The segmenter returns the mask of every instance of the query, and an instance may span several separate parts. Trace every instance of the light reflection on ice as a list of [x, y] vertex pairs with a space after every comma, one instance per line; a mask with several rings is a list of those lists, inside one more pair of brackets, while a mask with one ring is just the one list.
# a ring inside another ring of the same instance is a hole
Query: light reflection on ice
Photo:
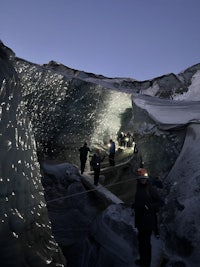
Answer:
[[[102, 107], [102, 110], [99, 111], [100, 116], [96, 118], [97, 124], [98, 124], [92, 137], [92, 142], [97, 143], [103, 144], [105, 142], [109, 142], [110, 137], [111, 138], [115, 141], [116, 141], [118, 131], [121, 129], [122, 119], [122, 114], [128, 109], [132, 109], [131, 95], [129, 94], [122, 93], [118, 92], [113, 92], [109, 94], [107, 94], [107, 99]], [[92, 113], [91, 116], [93, 115]]]
[[16, 238], [18, 238], [18, 235], [14, 232], [13, 231], [13, 236]]

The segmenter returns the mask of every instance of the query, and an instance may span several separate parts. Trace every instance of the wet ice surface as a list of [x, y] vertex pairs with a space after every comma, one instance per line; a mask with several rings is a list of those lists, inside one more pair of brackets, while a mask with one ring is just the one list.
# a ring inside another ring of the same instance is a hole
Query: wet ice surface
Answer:
[[55, 261], [62, 266], [63, 260], [57, 244], [54, 238], [51, 234], [51, 226], [49, 219], [40, 178], [40, 168], [37, 159], [35, 142], [31, 124], [26, 112], [25, 105], [21, 97], [21, 89], [19, 81], [15, 72], [10, 62], [2, 62], [0, 58], [0, 130], [0, 183], [1, 187], [0, 198], [0, 207], [1, 211], [0, 220], [1, 227], [0, 260], [2, 266], [21, 266], [22, 260], [25, 266], [32, 264], [35, 266], [54, 266]]
[[[57, 239], [67, 257], [70, 263], [77, 264], [77, 262], [73, 256], [73, 251], [68, 244], [76, 242], [77, 237], [80, 242], [90, 229], [86, 230], [90, 225], [90, 218], [92, 215], [93, 226], [95, 226], [92, 234], [97, 242], [105, 248], [104, 256], [100, 253], [103, 266], [109, 266], [109, 261], [104, 261], [105, 254], [107, 250], [110, 255], [114, 254], [116, 260], [112, 259], [112, 264], [120, 264], [119, 266], [124, 266], [135, 267], [134, 261], [137, 257], [137, 243], [136, 234], [131, 236], [127, 227], [134, 227], [134, 218], [129, 216], [130, 211], [129, 208], [120, 209], [117, 211], [115, 207], [110, 204], [110, 211], [105, 212], [98, 218], [97, 214], [100, 213], [93, 209], [87, 195], [88, 193], [82, 190], [79, 185], [80, 179], [84, 179], [87, 186], [89, 183], [89, 193], [93, 188], [92, 194], [97, 196], [92, 200], [96, 202], [95, 207], [101, 206], [99, 202], [102, 202], [104, 197], [105, 204], [109, 198], [111, 203], [120, 203], [116, 196], [113, 195], [106, 189], [102, 185], [96, 186], [93, 185], [93, 178], [86, 174], [81, 178], [79, 173], [76, 168], [66, 163], [57, 164], [43, 161], [42, 166], [43, 171], [47, 174], [61, 182], [65, 187], [62, 196], [61, 194], [61, 190], [58, 196], [55, 189], [51, 195], [55, 201], [51, 202], [50, 193], [48, 188], [45, 184], [45, 190], [47, 190], [47, 203], [53, 225], [53, 229]], [[156, 267], [162, 254], [162, 241], [156, 238], [152, 234], [152, 267]], [[74, 190], [64, 191], [71, 187], [69, 181], [73, 182], [77, 181], [78, 191]], [[121, 234], [129, 236], [129, 242], [126, 237], [125, 240], [120, 239]], [[87, 221], [84, 221], [81, 214], [87, 212]], [[130, 250], [128, 246], [127, 241], [133, 246], [132, 241], [135, 247]], [[93, 243], [90, 243], [90, 250], [95, 247]], [[78, 232], [78, 238], [72, 231]], [[69, 235], [68, 230], [69, 226], [71, 230], [71, 234]], [[113, 232], [112, 228], [117, 231], [117, 235]], [[50, 178], [44, 177], [44, 184], [46, 179], [52, 179]], [[78, 209], [83, 211], [78, 215]], [[58, 213], [60, 209], [62, 212], [58, 217]], [[122, 229], [123, 221], [126, 226]], [[71, 206], [72, 200], [76, 203]], [[74, 219], [69, 214], [74, 214]], [[77, 210], [75, 215], [73, 209]], [[110, 221], [115, 221], [114, 225]], [[117, 224], [121, 225], [117, 229]], [[67, 244], [68, 249], [64, 248]], [[79, 253], [80, 260], [82, 255]], [[102, 215], [104, 220], [100, 219]], [[56, 217], [53, 216], [55, 211]], [[123, 263], [126, 258], [127, 262]], [[107, 223], [107, 215], [109, 219]], [[119, 248], [121, 252], [117, 252]], [[95, 192], [96, 189], [99, 192]], [[83, 231], [84, 227], [86, 231]], [[82, 246], [85, 246], [83, 242]], [[120, 263], [120, 259], [123, 261]]]
[[[97, 266], [110, 266], [111, 262], [115, 266], [127, 267], [132, 263], [136, 252], [136, 235], [133, 226], [133, 219], [131, 210], [126, 208], [117, 201], [117, 204], [108, 204], [108, 199], [115, 203], [117, 198], [111, 194], [101, 186], [93, 186], [93, 181], [86, 180], [94, 190], [86, 190], [83, 186], [81, 179], [85, 179], [78, 173], [76, 167], [66, 163], [52, 165], [44, 162], [42, 166], [45, 175], [43, 181], [48, 209], [56, 239], [63, 249], [68, 261], [69, 266], [81, 266], [79, 260], [85, 266], [94, 264], [94, 258]], [[84, 252], [86, 248], [87, 246], [87, 252]], [[102, 195], [105, 196], [103, 201]], [[87, 179], [91, 179], [89, 176]], [[105, 200], [105, 205], [103, 206]]]

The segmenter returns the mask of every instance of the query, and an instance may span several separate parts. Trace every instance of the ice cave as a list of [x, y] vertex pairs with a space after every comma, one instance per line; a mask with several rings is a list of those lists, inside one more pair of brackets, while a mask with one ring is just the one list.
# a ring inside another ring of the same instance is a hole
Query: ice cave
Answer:
[[[131, 208], [136, 184], [136, 170], [142, 161], [152, 177], [159, 175], [165, 185], [161, 193], [165, 202], [160, 214], [160, 240], [152, 239], [153, 258], [151, 267], [199, 267], [200, 259], [199, 249], [200, 243], [200, 214], [198, 210], [200, 202], [200, 169], [199, 164], [200, 156], [199, 147], [200, 137], [199, 133], [200, 121], [200, 64], [192, 66], [177, 75], [172, 73], [141, 82], [130, 78], [110, 78], [69, 68], [55, 61], [40, 65], [29, 62], [24, 59], [16, 57], [15, 53], [2, 42], [0, 42], [0, 163], [1, 238], [0, 267], [38, 267], [51, 266], [84, 267], [135, 267], [134, 259], [138, 256], [137, 239], [137, 232], [134, 225], [134, 213]], [[86, 141], [89, 145], [92, 153], [97, 147], [105, 157], [101, 171], [99, 188], [95, 189], [93, 185], [93, 174], [88, 161], [84, 175], [80, 173], [79, 147]], [[110, 138], [115, 141], [117, 149], [115, 166], [110, 167], [108, 163], [108, 145]], [[120, 145], [118, 137], [120, 132], [131, 133], [135, 139], [130, 147]], [[134, 148], [137, 144], [138, 151], [134, 154]]]

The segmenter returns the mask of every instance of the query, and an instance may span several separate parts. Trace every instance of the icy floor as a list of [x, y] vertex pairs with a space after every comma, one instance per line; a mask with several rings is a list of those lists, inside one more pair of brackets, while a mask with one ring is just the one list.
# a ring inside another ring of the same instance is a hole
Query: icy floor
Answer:
[[159, 262], [160, 263], [162, 255], [162, 251], [163, 245], [162, 240], [158, 239], [153, 235], [152, 236], [151, 240], [152, 244], [152, 260], [151, 267], [158, 267], [160, 266]]
[[[155, 237], [153, 233], [151, 238], [152, 250], [152, 258], [151, 267], [159, 267], [161, 263], [162, 255], [163, 244], [161, 239]], [[100, 184], [97, 188], [98, 191], [102, 191], [102, 194], [106, 195], [107, 193], [107, 198], [112, 198], [114, 204], [117, 198], [108, 190], [101, 185]], [[90, 176], [84, 175], [85, 179], [87, 179], [89, 182], [92, 178], [93, 181], [93, 176]], [[134, 262], [132, 266], [129, 267], [134, 267], [136, 266]], [[93, 182], [91, 182], [91, 186], [93, 186]]]
[[[162, 247], [163, 245], [161, 240], [156, 238], [156, 236], [155, 238], [153, 234], [151, 239], [152, 249], [152, 256], [151, 267], [159, 267], [161, 266], [162, 254]], [[128, 267], [137, 267], [139, 266], [134, 263], [132, 263], [134, 264]], [[138, 257], [136, 258], [139, 258], [139, 254]]]
[[[158, 267], [160, 266], [159, 262], [161, 261], [162, 251], [163, 245], [161, 240], [156, 238], [153, 234], [152, 236], [151, 242], [152, 244], [152, 260], [151, 267]], [[48, 169], [48, 172], [57, 173], [58, 175], [58, 173], [62, 176], [65, 169], [66, 163], [55, 164], [57, 163], [52, 164], [52, 161], [50, 164], [46, 163], [43, 163], [43, 168]], [[113, 198], [111, 202], [115, 203], [117, 197], [116, 197], [108, 190], [101, 185], [100, 185], [95, 189], [102, 191], [102, 194], [106, 195], [107, 193], [107, 198]], [[93, 175], [89, 175], [89, 172], [88, 174], [84, 174], [83, 177], [85, 177], [85, 179], [91, 181], [90, 183], [93, 188]], [[134, 262], [133, 265], [128, 267], [134, 267], [136, 266]]]

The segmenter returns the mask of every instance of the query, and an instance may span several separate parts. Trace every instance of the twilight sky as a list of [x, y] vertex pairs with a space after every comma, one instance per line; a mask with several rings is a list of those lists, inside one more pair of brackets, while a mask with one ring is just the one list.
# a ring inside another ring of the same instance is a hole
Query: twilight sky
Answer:
[[53, 60], [75, 69], [111, 77], [123, 77], [141, 80], [151, 79], [172, 72], [176, 74], [195, 64], [200, 63], [200, 0], [194, 0], [33, 0], [7, 0], [0, 3], [1, 10], [0, 21], [0, 38], [4, 44], [13, 50], [17, 56], [34, 63], [45, 64]]

